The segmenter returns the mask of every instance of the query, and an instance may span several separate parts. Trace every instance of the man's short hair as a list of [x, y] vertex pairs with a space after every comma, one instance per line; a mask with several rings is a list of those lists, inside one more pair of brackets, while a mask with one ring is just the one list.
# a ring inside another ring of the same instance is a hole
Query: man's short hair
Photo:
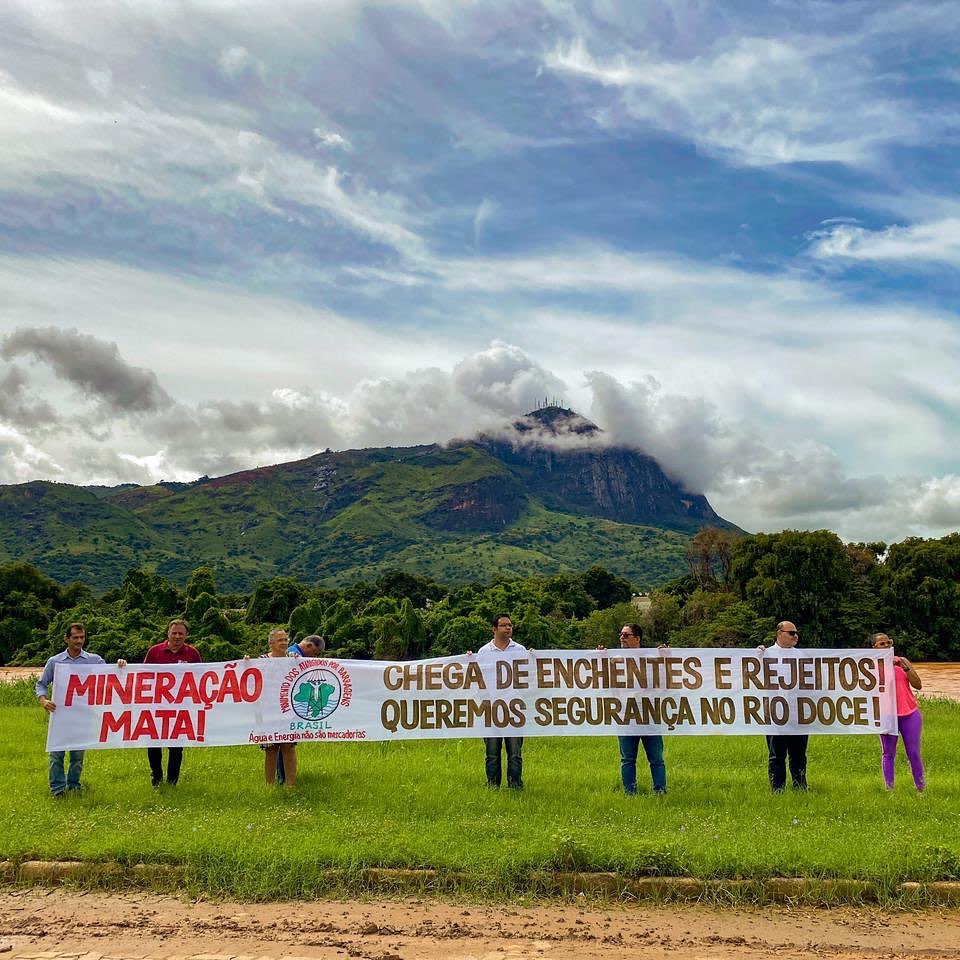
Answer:
[[76, 629], [79, 629], [85, 636], [86, 632], [84, 624], [79, 622], [73, 622], [68, 625], [65, 630], [64, 637], [69, 638], [72, 632]]
[[323, 652], [326, 648], [326, 640], [322, 635], [309, 635], [299, 640], [300, 644], [307, 643], [311, 643], [317, 647], [319, 651]]
[[629, 627], [634, 636], [638, 639], [642, 641], [644, 635], [642, 625], [635, 623], [627, 623], [626, 626]]
[[174, 625], [182, 625], [187, 633], [189, 635], [189, 626], [186, 620], [182, 618], [173, 618], [168, 624], [167, 631], [168, 635], [170, 630]]
[[268, 635], [268, 642], [273, 640], [278, 634], [287, 634], [287, 631], [283, 627], [278, 627], [271, 630]]
[[503, 613], [499, 613], [492, 618], [491, 625], [495, 630], [499, 625], [500, 620], [505, 619], [510, 620], [512, 625], [512, 618], [507, 614]]

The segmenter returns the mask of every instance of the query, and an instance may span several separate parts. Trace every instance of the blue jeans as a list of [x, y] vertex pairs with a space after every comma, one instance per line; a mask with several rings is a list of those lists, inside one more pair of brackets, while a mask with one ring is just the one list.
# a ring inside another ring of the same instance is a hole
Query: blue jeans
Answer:
[[666, 773], [663, 755], [663, 737], [659, 735], [648, 735], [644, 736], [618, 736], [621, 761], [621, 776], [624, 789], [627, 794], [637, 793], [637, 784], [636, 763], [639, 747], [642, 742], [651, 773], [654, 793], [666, 793]]
[[49, 782], [51, 791], [55, 797], [67, 790], [79, 790], [84, 758], [84, 751], [72, 750], [69, 754], [69, 765], [66, 777], [64, 770], [66, 751], [58, 751], [49, 753]]
[[507, 782], [509, 787], [516, 788], [522, 788], [522, 748], [523, 738], [517, 737], [484, 737], [486, 755], [485, 759], [487, 785], [499, 787], [502, 779], [502, 772], [501, 749], [505, 746], [507, 757]]

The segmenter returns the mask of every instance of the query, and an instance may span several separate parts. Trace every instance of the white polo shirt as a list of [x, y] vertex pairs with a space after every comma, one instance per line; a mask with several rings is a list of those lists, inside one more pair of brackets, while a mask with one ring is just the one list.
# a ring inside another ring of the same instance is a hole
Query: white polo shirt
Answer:
[[516, 642], [511, 639], [506, 647], [502, 649], [496, 646], [493, 640], [481, 647], [477, 652], [477, 657], [496, 657], [510, 659], [519, 659], [527, 657], [527, 649], [522, 645]]

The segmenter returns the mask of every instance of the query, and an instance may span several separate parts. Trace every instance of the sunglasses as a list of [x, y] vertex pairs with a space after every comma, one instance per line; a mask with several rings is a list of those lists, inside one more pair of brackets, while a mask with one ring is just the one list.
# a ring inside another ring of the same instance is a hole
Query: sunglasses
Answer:
[[790, 636], [794, 637], [798, 637], [799, 635], [798, 631], [794, 630], [781, 630], [780, 633], [785, 633]]

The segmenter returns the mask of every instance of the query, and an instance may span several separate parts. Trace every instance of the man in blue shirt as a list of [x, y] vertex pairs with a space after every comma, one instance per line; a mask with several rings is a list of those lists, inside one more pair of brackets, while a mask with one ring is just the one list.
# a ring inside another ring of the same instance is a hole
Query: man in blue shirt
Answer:
[[[85, 627], [80, 623], [71, 623], [67, 628], [65, 634], [66, 650], [48, 659], [35, 688], [39, 703], [50, 715], [56, 710], [56, 706], [48, 696], [54, 676], [54, 671], [56, 663], [84, 664], [91, 665], [104, 663], [103, 657], [82, 650], [85, 640]], [[66, 751], [57, 751], [49, 753], [49, 781], [51, 792], [55, 798], [62, 798], [69, 792], [79, 791], [85, 751], [71, 750], [69, 754], [69, 767], [65, 776], [64, 767]]]
[[300, 657], [310, 659], [318, 658], [325, 651], [326, 641], [324, 637], [317, 635], [309, 635], [289, 647], [286, 653], [290, 656]]

